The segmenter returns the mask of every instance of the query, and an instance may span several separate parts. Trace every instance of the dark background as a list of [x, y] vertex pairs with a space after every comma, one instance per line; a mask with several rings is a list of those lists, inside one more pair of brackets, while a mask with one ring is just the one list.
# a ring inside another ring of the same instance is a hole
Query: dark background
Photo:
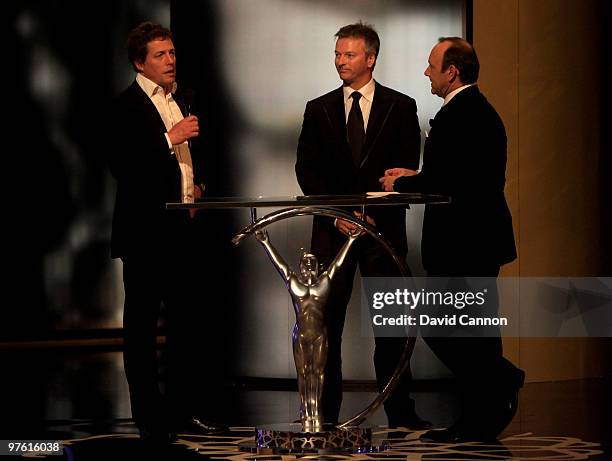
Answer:
[[[128, 30], [141, 21], [152, 19], [170, 9], [170, 2], [109, 1], [98, 5], [73, 1], [23, 1], [7, 7], [9, 22], [10, 80], [6, 88], [11, 116], [5, 171], [9, 213], [6, 260], [9, 264], [4, 312], [0, 327], [0, 341], [116, 336], [121, 323], [122, 285], [116, 261], [110, 259], [109, 240], [115, 186], [106, 166], [107, 133], [113, 130], [113, 119], [106, 109], [109, 101], [130, 83], [134, 76], [127, 59], [124, 43]], [[231, 155], [224, 141], [232, 130], [231, 102], [216, 71], [214, 13], [207, 2], [178, 2], [172, 6], [171, 29], [187, 27], [199, 32], [194, 38], [177, 33], [174, 42], [181, 51], [181, 68], [179, 84], [199, 91], [201, 87], [214, 88], [205, 106], [195, 102], [196, 109], [209, 121], [204, 132], [209, 148], [229, 154], [212, 158], [209, 168], [219, 173], [207, 178], [210, 189], [221, 195], [232, 195]], [[231, 213], [212, 218], [203, 238], [214, 241], [208, 246], [200, 289], [210, 301], [233, 305], [232, 293], [224, 293], [224, 300], [215, 298], [221, 286], [232, 286], [234, 272], [228, 271], [228, 245], [214, 243], [233, 228]], [[207, 48], [208, 60], [196, 59]]]

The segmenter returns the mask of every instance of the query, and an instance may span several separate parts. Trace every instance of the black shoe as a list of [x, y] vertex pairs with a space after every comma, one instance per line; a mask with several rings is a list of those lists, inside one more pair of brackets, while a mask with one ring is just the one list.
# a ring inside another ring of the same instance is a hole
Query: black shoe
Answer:
[[448, 428], [440, 430], [431, 430], [420, 436], [420, 440], [428, 442], [440, 442], [438, 443], [475, 441], [488, 442], [494, 441], [512, 421], [517, 412], [518, 406], [518, 393], [524, 382], [525, 373], [519, 369], [513, 384], [497, 392], [492, 396], [485, 397], [482, 402], [464, 406], [465, 416]]
[[229, 430], [228, 426], [220, 423], [216, 423], [208, 421], [203, 419], [192, 417], [187, 420], [181, 427], [181, 432], [189, 433], [190, 434], [203, 435], [218, 434]]
[[486, 404], [480, 411], [481, 415], [479, 420], [484, 422], [489, 432], [494, 433], [497, 437], [511, 423], [518, 410], [519, 396], [519, 392], [524, 383], [525, 374], [522, 370], [518, 370], [514, 377], [507, 386], [502, 387], [486, 400]]
[[518, 405], [518, 389], [515, 389], [512, 393], [506, 394], [488, 402], [488, 407], [485, 412], [481, 410], [461, 419], [456, 423], [446, 429], [438, 430], [431, 430], [421, 435], [419, 440], [427, 442], [445, 443], [454, 442], [458, 443], [471, 441], [490, 442], [496, 440], [499, 435], [508, 425], [512, 420], [517, 411]]
[[497, 435], [501, 434], [506, 427], [511, 423], [518, 410], [518, 398], [519, 388], [515, 388], [507, 391], [495, 400], [490, 407], [489, 422], [490, 430]]

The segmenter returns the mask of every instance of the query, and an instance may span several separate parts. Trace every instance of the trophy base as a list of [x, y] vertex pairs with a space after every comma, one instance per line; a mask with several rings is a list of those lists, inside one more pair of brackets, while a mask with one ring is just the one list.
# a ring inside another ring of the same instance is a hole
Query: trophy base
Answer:
[[278, 454], [341, 453], [364, 453], [384, 451], [389, 446], [372, 446], [372, 430], [368, 427], [355, 427], [339, 428], [333, 425], [325, 425], [321, 431], [315, 432], [302, 432], [302, 423], [292, 423], [290, 424], [276, 424], [256, 428], [255, 443], [239, 445], [242, 451], [261, 454]]

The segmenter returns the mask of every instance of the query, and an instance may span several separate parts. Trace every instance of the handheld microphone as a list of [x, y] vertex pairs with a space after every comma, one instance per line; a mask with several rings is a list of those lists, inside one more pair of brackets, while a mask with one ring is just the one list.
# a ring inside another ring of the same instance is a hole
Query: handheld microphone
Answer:
[[[186, 113], [186, 117], [190, 116], [193, 102], [195, 98], [195, 91], [191, 88], [186, 88], [182, 94], [182, 98]], [[191, 138], [187, 142], [188, 147], [191, 149]]]
[[191, 110], [193, 102], [195, 98], [195, 91], [191, 88], [186, 88], [183, 92], [182, 97], [186, 112], [186, 116], [190, 116], [191, 114]]

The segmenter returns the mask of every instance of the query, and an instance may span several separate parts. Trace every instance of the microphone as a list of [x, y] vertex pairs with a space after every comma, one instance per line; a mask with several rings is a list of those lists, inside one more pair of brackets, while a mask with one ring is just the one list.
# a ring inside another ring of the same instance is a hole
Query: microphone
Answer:
[[191, 88], [186, 88], [183, 92], [182, 97], [186, 112], [186, 116], [190, 116], [191, 114], [191, 107], [195, 99], [195, 91]]
[[[186, 113], [186, 117], [191, 116], [191, 111], [192, 105], [195, 99], [195, 91], [191, 88], [186, 88], [182, 94], [182, 98]], [[192, 145], [190, 138], [187, 142], [188, 147], [191, 149]]]

